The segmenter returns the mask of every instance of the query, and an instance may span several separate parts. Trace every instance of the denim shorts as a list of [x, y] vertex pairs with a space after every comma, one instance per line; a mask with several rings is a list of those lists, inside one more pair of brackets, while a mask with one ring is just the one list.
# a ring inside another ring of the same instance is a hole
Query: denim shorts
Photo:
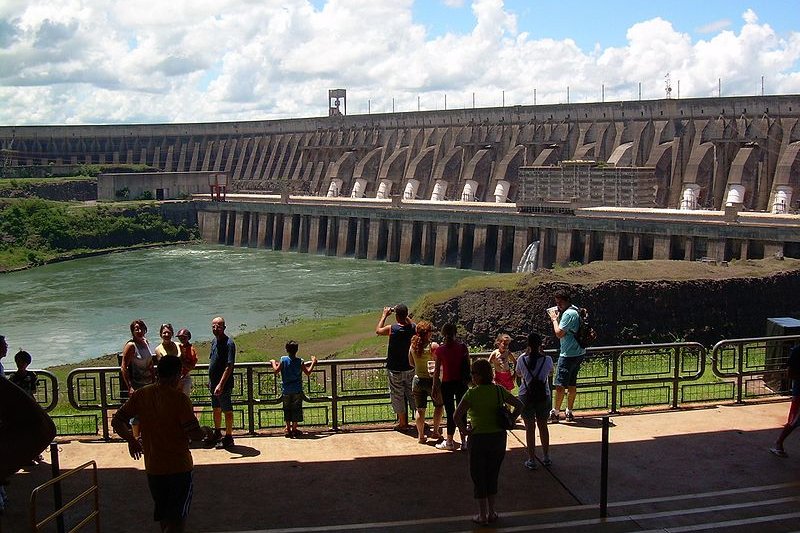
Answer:
[[558, 356], [556, 375], [554, 381], [555, 386], [571, 387], [576, 386], [580, 366], [585, 356], [571, 356], [573, 357]]
[[523, 409], [521, 413], [521, 416], [524, 421], [541, 420], [546, 420], [549, 415], [551, 407], [551, 401], [549, 396], [544, 401], [536, 402], [528, 401], [524, 394], [518, 397], [523, 404]]

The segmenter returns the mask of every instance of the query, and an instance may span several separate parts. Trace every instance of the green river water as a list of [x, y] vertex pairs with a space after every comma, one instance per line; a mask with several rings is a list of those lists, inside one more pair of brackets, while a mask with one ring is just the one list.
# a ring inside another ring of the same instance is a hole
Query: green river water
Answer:
[[3, 361], [7, 372], [14, 370], [13, 353], [22, 348], [33, 355], [33, 368], [76, 362], [119, 350], [130, 336], [129, 325], [134, 318], [142, 318], [150, 329], [148, 336], [153, 347], [158, 344], [158, 325], [170, 321], [176, 328], [187, 327], [192, 331], [194, 341], [211, 339], [210, 320], [219, 314], [226, 318], [230, 334], [278, 325], [284, 320], [302, 317], [322, 317], [371, 311], [378, 313], [383, 306], [404, 302], [411, 304], [424, 293], [450, 287], [463, 277], [483, 274], [473, 271], [440, 268], [200, 244], [138, 250], [81, 259], [0, 275], [0, 302], [3, 312], [0, 334], [5, 335], [9, 344], [9, 356]]

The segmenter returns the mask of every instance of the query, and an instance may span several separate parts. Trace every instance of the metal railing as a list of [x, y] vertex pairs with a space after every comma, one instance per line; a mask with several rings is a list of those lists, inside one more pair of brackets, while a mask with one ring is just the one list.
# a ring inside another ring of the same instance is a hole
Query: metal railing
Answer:
[[741, 404], [745, 398], [755, 398], [788, 392], [791, 385], [786, 377], [786, 368], [790, 349], [800, 342], [800, 335], [732, 339], [721, 340], [712, 348], [711, 355], [713, 374], [730, 385], [731, 391], [730, 398]]
[[[610, 413], [647, 407], [677, 408], [683, 405], [714, 401], [736, 401], [786, 392], [776, 380], [790, 345], [800, 341], [798, 336], [724, 340], [716, 344], [710, 357], [705, 346], [692, 342], [593, 347], [589, 349], [578, 378], [577, 409], [605, 410]], [[336, 430], [394, 421], [388, 394], [388, 383], [383, 358], [320, 360], [311, 375], [303, 377], [303, 390], [306, 403], [304, 417], [306, 425], [331, 427]], [[59, 434], [99, 434], [105, 439], [111, 439], [110, 416], [126, 399], [127, 391], [121, 389], [119, 367], [89, 367], [75, 369], [68, 374], [66, 390], [70, 405], [82, 414], [59, 416]], [[234, 383], [232, 398], [235, 429], [253, 434], [259, 431], [283, 426], [281, 386], [269, 363], [237, 363], [232, 376]], [[203, 424], [211, 424], [211, 414], [206, 365], [198, 365], [194, 372], [191, 399]], [[778, 349], [781, 358], [757, 359], [756, 354]], [[71, 433], [68, 420], [82, 420], [79, 432]], [[489, 356], [488, 352], [470, 354], [473, 358]], [[50, 389], [58, 391], [58, 384], [54, 382]]]
[[[65, 512], [74, 507], [81, 502], [92, 496], [92, 511], [71, 529], [70, 533], [78, 531], [94, 520], [96, 533], [100, 533], [99, 506], [99, 489], [97, 477], [97, 465], [95, 461], [90, 461], [52, 479], [32, 490], [29, 508], [30, 526], [31, 531], [36, 532], [42, 531], [44, 527], [52, 522], [62, 519]], [[37, 517], [37, 502], [39, 494], [51, 487], [58, 488], [62, 482], [92, 466], [92, 483], [90, 487], [79, 494], [65, 504], [59, 506], [49, 515], [40, 522]]]

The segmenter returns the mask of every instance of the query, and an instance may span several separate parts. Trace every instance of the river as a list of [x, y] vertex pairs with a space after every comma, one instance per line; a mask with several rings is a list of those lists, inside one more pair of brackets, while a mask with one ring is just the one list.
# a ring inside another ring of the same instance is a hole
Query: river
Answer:
[[118, 351], [130, 336], [129, 325], [133, 319], [142, 318], [150, 329], [148, 337], [154, 347], [158, 342], [158, 327], [163, 322], [171, 322], [176, 328], [187, 327], [192, 331], [194, 341], [211, 339], [210, 320], [217, 315], [225, 316], [230, 334], [279, 325], [291, 319], [321, 317], [375, 311], [400, 302], [412, 303], [424, 293], [450, 287], [463, 277], [484, 274], [472, 271], [232, 247], [198, 244], [139, 250], [80, 259], [0, 275], [0, 301], [3, 317], [0, 333], [7, 337], [10, 355], [3, 361], [7, 372], [14, 370], [13, 353], [22, 348], [33, 355], [33, 368], [76, 362]]

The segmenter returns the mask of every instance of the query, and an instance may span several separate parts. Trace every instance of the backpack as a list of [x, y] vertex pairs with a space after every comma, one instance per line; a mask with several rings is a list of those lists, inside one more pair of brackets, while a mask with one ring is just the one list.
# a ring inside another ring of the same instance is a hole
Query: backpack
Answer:
[[544, 362], [544, 357], [540, 357], [540, 362], [535, 371], [532, 371], [529, 364], [531, 359], [529, 354], [526, 359], [525, 366], [531, 378], [530, 381], [526, 381], [526, 399], [533, 403], [540, 403], [547, 400], [548, 396], [546, 387], [549, 385], [544, 381], [537, 379], [537, 376]]
[[575, 334], [575, 338], [578, 344], [582, 348], [586, 348], [592, 345], [596, 341], [597, 335], [595, 330], [591, 325], [588, 309], [582, 307], [580, 308], [573, 306], [577, 310], [580, 321], [580, 324], [578, 330]]

